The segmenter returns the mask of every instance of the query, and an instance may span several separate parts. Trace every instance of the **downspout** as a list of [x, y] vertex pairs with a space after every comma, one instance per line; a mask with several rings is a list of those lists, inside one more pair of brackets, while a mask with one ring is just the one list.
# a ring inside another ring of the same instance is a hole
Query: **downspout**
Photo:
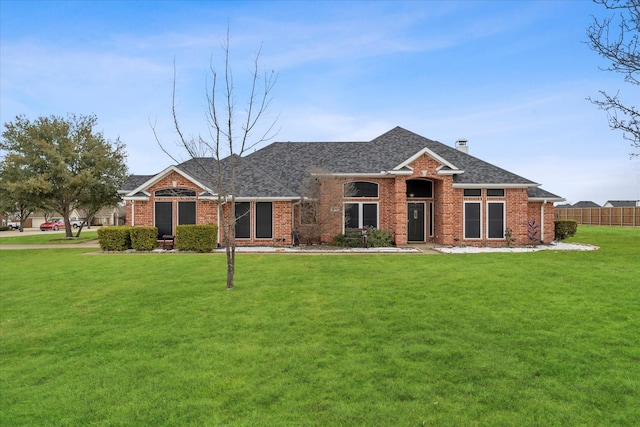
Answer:
[[545, 198], [541, 206], [541, 233], [540, 240], [542, 245], [544, 243], [544, 239], [545, 233], [544, 235], [545, 227], [545, 218], [544, 213], [545, 215], [545, 208], [544, 210], [545, 204], [549, 203], [548, 202]]
[[131, 226], [135, 226], [135, 200], [131, 200]]
[[295, 207], [301, 205], [302, 201], [302, 198], [298, 201], [293, 203], [292, 206], [292, 215], [291, 219], [292, 223], [291, 234], [291, 240], [292, 238], [291, 245], [294, 246], [295, 244], [294, 234], [293, 232], [295, 229]]

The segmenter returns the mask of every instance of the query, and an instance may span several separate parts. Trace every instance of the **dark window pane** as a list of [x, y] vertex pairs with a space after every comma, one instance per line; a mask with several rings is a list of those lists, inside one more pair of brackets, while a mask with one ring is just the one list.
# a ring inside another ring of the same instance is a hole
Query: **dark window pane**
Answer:
[[345, 204], [345, 228], [359, 228], [359, 204]]
[[481, 195], [481, 189], [464, 189], [464, 196], [467, 197], [480, 197]]
[[365, 203], [362, 205], [363, 213], [363, 222], [362, 227], [369, 226], [377, 228], [378, 224], [377, 223], [377, 204], [373, 203]]
[[492, 197], [504, 197], [505, 193], [505, 190], [503, 189], [487, 189], [487, 196]]
[[246, 202], [239, 202], [235, 204], [236, 226], [235, 225], [236, 238], [250, 238], [250, 232], [251, 228], [250, 221], [250, 203]]
[[155, 197], [196, 197], [196, 191], [188, 189], [182, 188], [169, 188], [167, 189], [163, 189], [155, 191]]
[[155, 202], [155, 225], [158, 230], [158, 237], [160, 238], [164, 235], [169, 235], [173, 234], [173, 202]]
[[431, 181], [423, 180], [409, 180], [406, 182], [407, 194], [408, 197], [414, 197], [429, 198], [433, 197], [433, 185]]
[[257, 202], [256, 205], [256, 238], [272, 238], [272, 202]]
[[504, 238], [504, 203], [488, 203], [488, 238], [492, 238], [499, 239]]
[[[345, 197], [378, 197], [378, 184], [370, 182], [352, 182], [345, 185]], [[348, 189], [350, 186], [354, 194], [346, 194], [350, 192]]]
[[481, 238], [480, 204], [481, 203], [465, 203], [464, 206], [465, 221], [464, 226], [464, 237], [468, 239]]
[[196, 224], [196, 202], [178, 202], [178, 225], [185, 224]]

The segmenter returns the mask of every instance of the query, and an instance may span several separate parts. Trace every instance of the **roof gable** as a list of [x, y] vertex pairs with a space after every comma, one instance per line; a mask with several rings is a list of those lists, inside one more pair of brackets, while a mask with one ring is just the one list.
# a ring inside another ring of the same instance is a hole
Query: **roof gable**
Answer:
[[138, 179], [136, 183], [139, 184], [128, 192], [124, 197], [132, 197], [141, 193], [147, 194], [146, 189], [153, 186], [153, 185], [173, 172], [174, 172], [182, 176], [196, 185], [206, 191], [211, 192], [211, 189], [207, 186], [203, 184], [196, 178], [175, 166], [169, 166], [158, 174], [150, 176], [139, 176], [148, 178], [146, 180]]

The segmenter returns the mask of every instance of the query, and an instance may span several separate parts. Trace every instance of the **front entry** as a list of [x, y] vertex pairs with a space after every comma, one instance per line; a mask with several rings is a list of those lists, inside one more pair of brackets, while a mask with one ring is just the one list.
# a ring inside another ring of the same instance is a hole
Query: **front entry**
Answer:
[[158, 230], [158, 238], [162, 238], [163, 235], [169, 235], [173, 234], [173, 202], [155, 202], [155, 225]]
[[421, 242], [425, 241], [425, 202], [416, 202], [414, 203], [408, 203], [407, 210], [407, 228], [408, 226], [407, 235], [408, 241]]

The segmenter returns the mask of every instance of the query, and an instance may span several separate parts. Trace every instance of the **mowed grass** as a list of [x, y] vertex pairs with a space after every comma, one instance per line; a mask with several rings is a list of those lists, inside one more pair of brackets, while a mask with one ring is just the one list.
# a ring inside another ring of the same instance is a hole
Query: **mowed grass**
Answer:
[[[37, 234], [29, 234], [13, 236], [3, 236], [1, 231], [0, 234], [0, 245], [11, 244], [18, 244], [22, 245], [29, 244], [71, 244], [85, 242], [98, 239], [96, 230], [91, 230], [83, 229], [83, 230], [78, 238], [67, 239], [64, 231], [43, 231]], [[76, 236], [78, 230], [73, 230], [73, 236]]]
[[360, 426], [638, 426], [640, 415], [640, 229], [580, 226], [574, 241], [602, 246], [595, 252], [546, 251], [534, 253], [453, 255], [312, 255], [238, 254], [236, 289], [226, 292], [224, 254], [84, 254], [82, 249], [0, 251], [0, 407], [0, 426], [62, 425], [233, 426], [326, 425]]

